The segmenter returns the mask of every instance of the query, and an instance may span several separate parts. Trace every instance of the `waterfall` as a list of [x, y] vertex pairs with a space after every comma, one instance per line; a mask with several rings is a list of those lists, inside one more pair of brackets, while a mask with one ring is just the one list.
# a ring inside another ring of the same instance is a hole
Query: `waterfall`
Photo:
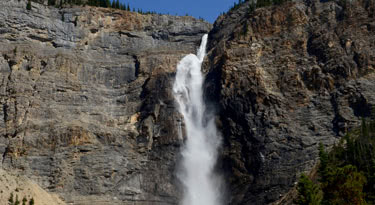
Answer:
[[206, 54], [206, 47], [208, 35], [207, 34], [202, 37], [202, 41], [199, 49], [197, 55], [191, 54], [187, 55], [178, 63], [175, 81], [173, 87], [173, 94], [179, 106], [179, 111], [183, 116], [185, 125], [186, 139], [182, 152], [182, 160], [180, 169], [178, 176], [184, 187], [184, 194], [181, 205], [221, 205], [220, 188], [220, 178], [214, 174], [214, 168], [217, 158], [217, 150], [220, 145], [220, 141], [214, 120], [214, 116], [205, 109], [205, 105], [203, 101], [203, 84], [204, 78], [200, 68]]

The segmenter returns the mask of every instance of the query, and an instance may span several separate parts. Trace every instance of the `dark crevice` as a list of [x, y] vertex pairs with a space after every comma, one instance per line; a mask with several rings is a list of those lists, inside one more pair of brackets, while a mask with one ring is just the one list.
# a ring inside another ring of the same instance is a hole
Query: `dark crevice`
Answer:
[[135, 55], [131, 56], [133, 57], [135, 65], [135, 78], [139, 78], [138, 77], [140, 70], [140, 62], [137, 56]]
[[131, 38], [142, 38], [140, 36], [133, 34], [129, 32], [119, 31], [120, 36], [121, 35], [124, 35]]
[[149, 93], [149, 92], [146, 87], [148, 83], [150, 80], [150, 78], [147, 78], [142, 86], [142, 91], [140, 95], [140, 97], [143, 101]]
[[30, 65], [28, 65], [25, 67], [26, 71], [30, 71], [32, 68], [32, 66]]
[[9, 105], [5, 104], [3, 106], [3, 117], [4, 123], [5, 125], [8, 119], [8, 113], [7, 112], [8, 106]]
[[310, 56], [314, 56], [316, 57], [318, 62], [326, 62], [327, 60], [325, 56], [324, 55], [325, 52], [323, 47], [321, 48], [316, 45], [314, 45], [313, 41], [314, 41], [316, 37], [314, 36], [312, 36], [308, 38], [307, 45], [307, 51]]
[[9, 56], [7, 54], [3, 54], [3, 58], [7, 61], [9, 60]]
[[337, 96], [334, 94], [332, 94], [331, 97], [331, 104], [333, 108], [334, 114], [335, 112], [333, 121], [332, 119], [333, 128], [333, 132], [338, 136], [341, 130], [342, 131], [343, 131], [340, 125], [343, 120], [343, 119], [339, 114], [339, 110], [338, 106], [339, 106], [337, 102]]
[[62, 45], [57, 43], [53, 41], [52, 44], [53, 47], [55, 48], [64, 47]]
[[40, 62], [42, 67], [43, 67], [44, 70], [45, 68], [47, 65], [47, 64], [44, 60], [40, 60], [42, 61]]
[[9, 68], [10, 68], [15, 65], [17, 64], [15, 60], [14, 62], [13, 58], [12, 60], [11, 57], [6, 54], [3, 54], [3, 58], [8, 62]]
[[353, 110], [355, 116], [360, 117], [364, 117], [366, 118], [371, 116], [371, 105], [369, 105], [367, 99], [362, 95], [351, 100], [349, 105]]
[[90, 29], [90, 32], [94, 34], [98, 32], [99, 30], [95, 28], [91, 28], [93, 29]]
[[10, 152], [10, 151], [9, 147], [7, 146], [3, 154], [2, 155], [2, 166], [4, 163], [6, 155]]

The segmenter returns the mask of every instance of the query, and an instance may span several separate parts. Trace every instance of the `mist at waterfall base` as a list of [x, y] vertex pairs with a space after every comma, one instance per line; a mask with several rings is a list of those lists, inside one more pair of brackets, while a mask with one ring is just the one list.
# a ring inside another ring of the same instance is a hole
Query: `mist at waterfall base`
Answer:
[[214, 115], [206, 110], [203, 98], [203, 85], [204, 77], [201, 71], [202, 63], [206, 54], [206, 47], [208, 35], [207, 34], [202, 37], [202, 41], [199, 49], [197, 55], [189, 54], [182, 59], [177, 66], [176, 78], [173, 87], [173, 94], [179, 106], [179, 111], [183, 116], [185, 125], [186, 139], [182, 152], [182, 159], [181, 166], [177, 174], [184, 187], [184, 193], [181, 205], [221, 205], [221, 178], [213, 172], [217, 159], [217, 150], [220, 145], [220, 139], [214, 121]]

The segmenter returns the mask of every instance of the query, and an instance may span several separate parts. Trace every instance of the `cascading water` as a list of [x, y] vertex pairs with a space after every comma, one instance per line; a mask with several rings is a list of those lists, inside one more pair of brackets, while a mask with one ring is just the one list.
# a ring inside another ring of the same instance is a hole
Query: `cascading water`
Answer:
[[174, 96], [179, 106], [179, 112], [183, 115], [185, 124], [186, 136], [186, 140], [182, 152], [182, 157], [181, 170], [178, 174], [178, 176], [184, 186], [185, 190], [182, 205], [220, 205], [220, 178], [214, 174], [214, 168], [217, 158], [217, 150], [220, 144], [220, 139], [218, 136], [213, 115], [208, 113], [203, 102], [203, 82], [204, 78], [200, 68], [206, 54], [207, 34], [202, 37], [202, 41], [199, 49], [197, 55], [189, 54], [182, 59], [177, 66], [177, 71], [173, 89]]

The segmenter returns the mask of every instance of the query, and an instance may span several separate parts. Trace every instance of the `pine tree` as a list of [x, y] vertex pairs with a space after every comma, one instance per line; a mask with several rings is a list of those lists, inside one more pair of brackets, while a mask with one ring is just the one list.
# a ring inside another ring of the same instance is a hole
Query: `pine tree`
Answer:
[[245, 36], [248, 34], [249, 29], [248, 28], [248, 24], [246, 20], [243, 25], [243, 30], [242, 35]]
[[56, 2], [56, 0], [48, 0], [48, 5], [50, 6], [54, 6]]
[[106, 0], [99, 0], [99, 6], [102, 7], [106, 7]]
[[251, 14], [255, 11], [256, 7], [256, 4], [254, 3], [250, 3], [248, 11], [250, 15]]
[[363, 137], [365, 138], [369, 136], [369, 129], [365, 118], [362, 118], [361, 128], [361, 132], [362, 136]]
[[272, 5], [272, 1], [270, 0], [257, 0], [256, 6], [257, 8], [264, 7]]
[[26, 8], [27, 10], [31, 10], [32, 8], [31, 4], [31, 0], [28, 0], [28, 2]]
[[13, 197], [13, 193], [11, 193], [9, 199], [8, 198], [9, 205], [13, 205], [14, 202]]
[[22, 205], [26, 205], [27, 200], [25, 195], [22, 200]]
[[117, 9], [120, 9], [120, 4], [119, 0], [116, 0], [116, 5], [115, 5]]
[[328, 157], [328, 153], [325, 151], [324, 146], [321, 142], [319, 145], [319, 156], [320, 160], [319, 173], [321, 176], [324, 176], [326, 172], [329, 160]]
[[363, 192], [363, 187], [367, 182], [366, 178], [362, 173], [358, 172], [356, 167], [351, 165], [347, 165], [344, 167], [331, 167], [323, 179], [322, 184], [322, 189], [324, 192], [324, 204], [343, 205], [362, 205], [366, 204], [365, 199], [364, 200], [365, 195]]
[[29, 205], [34, 205], [34, 203], [35, 203], [33, 198], [31, 198], [29, 202]]
[[323, 198], [323, 193], [319, 186], [319, 185], [314, 184], [305, 174], [302, 174], [298, 183], [297, 189], [298, 191], [298, 197], [296, 201], [297, 205], [320, 205]]
[[113, 0], [112, 3], [111, 7], [114, 8], [116, 8], [116, 5], [115, 0]]
[[110, 0], [106, 0], [105, 2], [105, 6], [106, 8], [110, 8], [111, 7], [111, 3]]
[[20, 202], [18, 198], [18, 195], [16, 195], [16, 199], [14, 205], [20, 205]]

